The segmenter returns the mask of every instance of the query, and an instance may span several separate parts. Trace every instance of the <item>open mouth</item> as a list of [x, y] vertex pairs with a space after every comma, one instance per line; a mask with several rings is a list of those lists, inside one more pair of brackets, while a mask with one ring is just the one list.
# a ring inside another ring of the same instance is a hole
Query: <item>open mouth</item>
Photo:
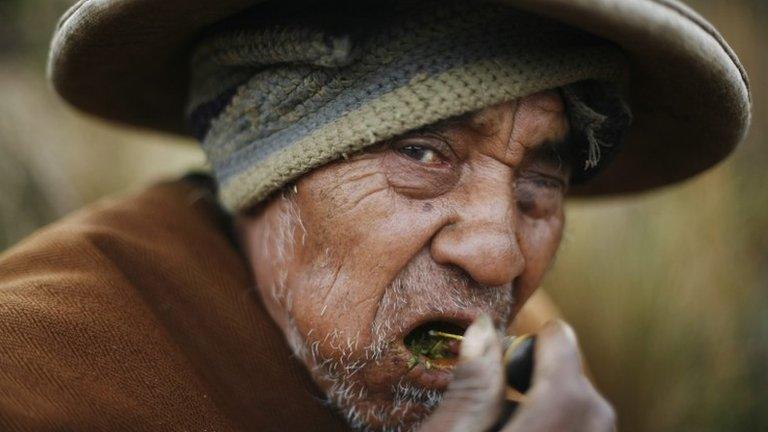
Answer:
[[421, 364], [428, 370], [434, 368], [441, 369], [451, 367], [457, 362], [461, 343], [466, 327], [449, 322], [437, 320], [424, 323], [415, 328], [405, 336], [404, 341], [405, 346], [410, 352], [411, 356], [408, 362], [409, 370]]

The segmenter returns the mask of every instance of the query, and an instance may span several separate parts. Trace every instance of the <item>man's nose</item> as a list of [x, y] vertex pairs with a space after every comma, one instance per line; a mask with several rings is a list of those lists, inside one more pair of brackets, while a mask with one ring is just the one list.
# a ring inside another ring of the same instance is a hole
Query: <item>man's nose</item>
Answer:
[[510, 190], [506, 189], [502, 194], [487, 190], [468, 199], [464, 204], [457, 207], [450, 223], [443, 227], [432, 240], [431, 253], [434, 260], [439, 264], [457, 266], [464, 270], [478, 283], [490, 286], [497, 286], [510, 283], [523, 272], [525, 261], [517, 238], [515, 224], [516, 206]]

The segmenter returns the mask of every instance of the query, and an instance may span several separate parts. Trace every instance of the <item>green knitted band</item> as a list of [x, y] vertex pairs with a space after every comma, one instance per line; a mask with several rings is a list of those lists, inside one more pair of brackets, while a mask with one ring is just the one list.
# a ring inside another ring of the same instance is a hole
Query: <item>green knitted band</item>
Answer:
[[617, 48], [582, 32], [498, 5], [461, 1], [442, 2], [398, 9], [379, 26], [358, 27], [341, 34], [303, 23], [232, 31], [215, 36], [203, 44], [195, 55], [190, 113], [236, 86], [237, 91], [223, 110], [210, 123], [202, 143], [219, 184], [221, 201], [229, 211], [245, 210], [312, 169], [408, 131], [435, 122], [541, 91], [587, 80], [615, 82], [623, 80], [625, 59]]

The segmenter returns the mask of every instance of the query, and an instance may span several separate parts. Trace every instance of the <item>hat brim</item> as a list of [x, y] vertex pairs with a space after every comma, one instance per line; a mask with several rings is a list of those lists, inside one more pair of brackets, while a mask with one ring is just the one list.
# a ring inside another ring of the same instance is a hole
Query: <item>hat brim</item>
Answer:
[[[630, 65], [628, 96], [635, 120], [621, 151], [606, 170], [590, 182], [573, 190], [576, 195], [601, 195], [641, 191], [680, 181], [707, 169], [726, 157], [744, 137], [750, 123], [751, 101], [746, 74], [737, 57], [713, 26], [685, 5], [673, 0], [496, 0], [544, 16], [611, 40], [626, 51]], [[53, 39], [48, 68], [50, 79], [58, 94], [82, 111], [120, 123], [176, 134], [189, 135], [184, 116], [188, 84], [188, 58], [193, 43], [203, 29], [260, 2], [256, 0], [211, 0], [195, 2], [176, 0], [81, 0], [62, 17]]]

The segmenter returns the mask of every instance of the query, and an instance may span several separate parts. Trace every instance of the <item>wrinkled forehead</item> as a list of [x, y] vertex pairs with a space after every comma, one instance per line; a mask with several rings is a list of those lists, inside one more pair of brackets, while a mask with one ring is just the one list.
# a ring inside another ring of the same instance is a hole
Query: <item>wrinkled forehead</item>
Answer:
[[526, 157], [546, 162], [553, 162], [569, 170], [573, 162], [573, 145], [565, 103], [559, 90], [547, 90], [512, 101], [505, 102], [427, 125], [394, 138], [393, 142], [414, 135], [432, 135], [445, 139], [449, 142], [453, 152], [464, 157], [473, 152], [478, 152], [495, 158], [513, 166]]
[[[567, 124], [566, 106], [561, 93], [557, 90], [545, 90], [512, 101], [508, 101], [468, 113], [458, 117], [465, 126], [481, 135], [499, 134], [499, 130], [506, 122], [515, 123], [509, 125], [511, 132], [518, 126], [522, 126], [524, 130], [531, 131], [532, 136], [528, 139], [520, 139], [524, 145], [528, 143], [533, 144], [544, 141], [562, 140], [567, 129], [563, 127]], [[506, 113], [512, 113], [511, 119], [506, 120]]]
[[533, 158], [546, 162], [554, 162], [561, 166], [565, 164], [571, 175], [571, 183], [579, 183], [585, 181], [607, 165], [618, 150], [631, 118], [629, 111], [621, 96], [613, 89], [603, 83], [585, 82], [535, 93], [515, 100], [497, 104], [443, 120], [418, 128], [411, 132], [451, 132], [460, 137], [463, 144], [503, 140], [495, 146], [499, 152], [506, 152], [514, 148], [523, 153], [519, 157]]

